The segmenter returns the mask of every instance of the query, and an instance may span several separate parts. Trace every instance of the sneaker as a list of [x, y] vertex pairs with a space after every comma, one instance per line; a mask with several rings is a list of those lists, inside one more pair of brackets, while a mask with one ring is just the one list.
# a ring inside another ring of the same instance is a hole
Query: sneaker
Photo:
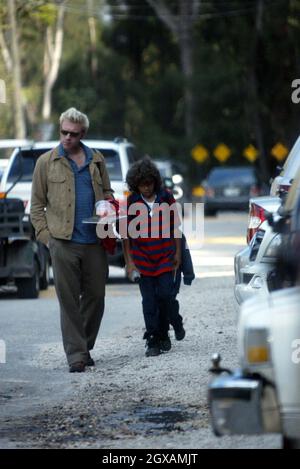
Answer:
[[171, 341], [168, 335], [167, 336], [161, 339], [160, 340], [160, 350], [164, 352], [166, 352], [170, 350], [172, 345], [171, 346]]
[[91, 366], [89, 367], [95, 366], [95, 363], [93, 359], [90, 354], [89, 352], [88, 355], [88, 359], [86, 363], [86, 366]]
[[179, 341], [184, 339], [186, 333], [184, 328], [183, 327], [182, 323], [178, 328], [174, 329], [175, 335], [176, 340]]
[[84, 372], [86, 364], [83, 362], [77, 362], [69, 366], [69, 371], [70, 373], [77, 372]]
[[146, 342], [146, 346], [147, 348], [145, 353], [146, 357], [154, 356], [158, 356], [159, 355], [161, 351], [160, 349], [159, 342], [156, 337], [152, 336], [149, 336]]

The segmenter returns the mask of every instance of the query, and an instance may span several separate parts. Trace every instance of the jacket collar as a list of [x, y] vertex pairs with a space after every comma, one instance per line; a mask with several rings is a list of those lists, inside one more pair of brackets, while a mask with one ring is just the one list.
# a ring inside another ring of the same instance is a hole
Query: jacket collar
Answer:
[[[102, 161], [102, 159], [99, 153], [92, 150], [92, 149], [80, 142], [80, 143], [83, 148], [85, 153], [90, 161], [90, 162], [97, 163]], [[67, 154], [61, 144], [60, 144], [52, 150], [52, 154], [51, 156], [53, 160], [61, 159], [63, 156], [67, 156]]]

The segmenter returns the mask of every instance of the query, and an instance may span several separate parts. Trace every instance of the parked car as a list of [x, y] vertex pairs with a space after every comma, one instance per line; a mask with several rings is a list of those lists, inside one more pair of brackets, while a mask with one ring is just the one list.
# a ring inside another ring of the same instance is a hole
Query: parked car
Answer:
[[153, 159], [160, 173], [163, 180], [168, 180], [168, 179], [172, 181], [172, 192], [174, 196], [175, 200], [183, 204], [188, 201], [188, 190], [182, 173], [182, 169], [175, 163], [168, 159]]
[[[219, 376], [209, 384], [209, 397], [213, 429], [217, 435], [277, 433], [282, 434], [282, 447], [286, 449], [300, 449], [300, 401], [299, 392], [300, 380], [299, 357], [299, 336], [300, 324], [299, 309], [300, 299], [299, 276], [299, 242], [293, 243], [300, 233], [299, 210], [300, 206], [298, 202], [296, 217], [296, 222], [286, 225], [293, 227], [286, 235], [291, 252], [287, 255], [283, 252], [283, 257], [288, 260], [287, 268], [292, 260], [296, 261], [297, 271], [292, 286], [275, 291], [270, 293], [266, 292], [258, 297], [249, 299], [244, 302], [240, 310], [238, 329], [239, 368], [234, 370], [225, 369], [220, 366], [220, 356], [215, 354], [211, 371]], [[282, 244], [279, 253], [286, 250], [288, 246]], [[280, 220], [277, 225], [285, 227]]]
[[[58, 145], [58, 141], [51, 141], [47, 142], [35, 142], [28, 146], [24, 146], [20, 149], [16, 148], [12, 154], [8, 165], [4, 173], [0, 186], [0, 192], [6, 192], [14, 183], [22, 167], [22, 176], [9, 193], [9, 197], [19, 198], [24, 201], [25, 211], [25, 216], [30, 214], [30, 203], [32, 179], [33, 171], [38, 157], [44, 153]], [[125, 198], [127, 194], [127, 188], [125, 184], [125, 180], [126, 174], [131, 164], [135, 162], [139, 157], [136, 147], [125, 139], [121, 138], [117, 138], [114, 140], [107, 141], [103, 140], [84, 140], [83, 142], [91, 148], [100, 151], [104, 155], [111, 182], [112, 187], [115, 192], [115, 198], [120, 199]], [[121, 242], [117, 242], [117, 247], [116, 254], [109, 256], [109, 264], [124, 267], [124, 261]]]
[[276, 257], [276, 251], [279, 247], [281, 242], [281, 238], [280, 234], [274, 232], [272, 228], [268, 222], [267, 217], [274, 213], [275, 220], [279, 220], [280, 216], [277, 212], [281, 205], [281, 199], [278, 197], [260, 197], [261, 208], [264, 212], [265, 219], [260, 225], [254, 236], [253, 236], [249, 245], [239, 251], [235, 256], [234, 260], [235, 282], [234, 292], [236, 300], [240, 304], [247, 299], [260, 293], [268, 292], [276, 288], [276, 279], [274, 271], [274, 264]]
[[[279, 173], [273, 180], [270, 190], [270, 196], [275, 197], [280, 197], [284, 198], [288, 192], [295, 177], [300, 167], [300, 136], [299, 136], [289, 153], [287, 158], [282, 168], [279, 168]], [[255, 198], [250, 198], [249, 205], [249, 215], [247, 233], [247, 242], [249, 243], [254, 235], [266, 218], [264, 208], [265, 198], [261, 199], [257, 197]]]
[[283, 166], [278, 168], [279, 174], [274, 178], [271, 186], [270, 195], [277, 196], [281, 192], [286, 192], [288, 191], [297, 172], [300, 166], [300, 135], [296, 141], [289, 153], [287, 157]]
[[213, 429], [217, 435], [277, 433], [282, 434], [282, 446], [286, 449], [300, 449], [300, 398], [299, 394], [300, 378], [299, 358], [300, 344], [299, 340], [300, 322], [299, 312], [300, 296], [299, 278], [300, 266], [299, 248], [300, 244], [300, 169], [293, 182], [288, 198], [280, 212], [281, 218], [268, 217], [275, 234], [282, 237], [280, 245], [275, 249], [276, 269], [281, 272], [278, 277], [281, 281], [280, 290], [270, 293], [266, 292], [258, 297], [249, 299], [244, 302], [240, 310], [238, 329], [239, 369], [233, 370], [220, 367], [220, 355], [214, 354], [211, 371], [219, 376], [209, 384], [209, 398]]
[[279, 175], [274, 180], [271, 187], [270, 192], [274, 196], [268, 196], [251, 198], [249, 202], [249, 212], [247, 232], [247, 238], [248, 246], [237, 253], [235, 257], [235, 296], [238, 302], [240, 303], [249, 297], [261, 292], [271, 291], [276, 288], [277, 282], [273, 267], [272, 259], [265, 254], [269, 243], [280, 245], [281, 237], [275, 233], [269, 225], [267, 219], [273, 214], [277, 220], [279, 217], [277, 212], [288, 193], [300, 169], [300, 137], [298, 137], [288, 156], [288, 157]]
[[12, 152], [15, 148], [23, 146], [29, 143], [30, 143], [30, 141], [22, 139], [1, 139], [0, 142], [0, 183], [3, 176], [5, 169], [8, 164], [10, 156], [11, 156]]
[[214, 167], [209, 173], [207, 179], [202, 183], [205, 190], [203, 201], [205, 205], [205, 214], [210, 215], [214, 215], [221, 210], [247, 210], [250, 197], [262, 195], [265, 191], [265, 189], [259, 181], [254, 167], [248, 166], [228, 167]]

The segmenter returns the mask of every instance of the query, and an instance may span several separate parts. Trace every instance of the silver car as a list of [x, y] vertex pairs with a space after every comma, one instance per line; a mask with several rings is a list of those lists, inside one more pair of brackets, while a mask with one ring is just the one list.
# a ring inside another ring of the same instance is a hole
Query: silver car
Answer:
[[[251, 240], [250, 244], [237, 253], [234, 260], [235, 278], [235, 284], [234, 291], [236, 300], [240, 304], [247, 299], [263, 292], [267, 292], [272, 288], [274, 265], [277, 250], [281, 242], [281, 238], [280, 234], [274, 233], [267, 220], [260, 224], [259, 228]], [[281, 204], [281, 199], [278, 197], [266, 197], [264, 198], [259, 198], [260, 205], [266, 212], [275, 214], [275, 219], [281, 217], [276, 213]]]

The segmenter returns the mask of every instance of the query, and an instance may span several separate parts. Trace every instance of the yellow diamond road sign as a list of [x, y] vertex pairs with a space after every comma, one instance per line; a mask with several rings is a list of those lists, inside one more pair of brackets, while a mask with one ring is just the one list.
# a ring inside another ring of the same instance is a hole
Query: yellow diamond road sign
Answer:
[[257, 149], [251, 144], [246, 147], [243, 152], [243, 156], [249, 161], [252, 163], [253, 162], [257, 159], [259, 153]]
[[191, 154], [194, 160], [198, 162], [198, 163], [202, 163], [208, 158], [209, 154], [207, 149], [202, 145], [198, 144], [191, 150]]
[[281, 143], [277, 143], [276, 146], [275, 144], [271, 150], [271, 153], [274, 158], [279, 161], [281, 161], [287, 156], [288, 152], [288, 148], [282, 144]]
[[231, 154], [231, 151], [227, 145], [223, 144], [219, 144], [215, 149], [214, 151], [214, 155], [219, 162], [223, 162], [222, 163], [227, 161]]

